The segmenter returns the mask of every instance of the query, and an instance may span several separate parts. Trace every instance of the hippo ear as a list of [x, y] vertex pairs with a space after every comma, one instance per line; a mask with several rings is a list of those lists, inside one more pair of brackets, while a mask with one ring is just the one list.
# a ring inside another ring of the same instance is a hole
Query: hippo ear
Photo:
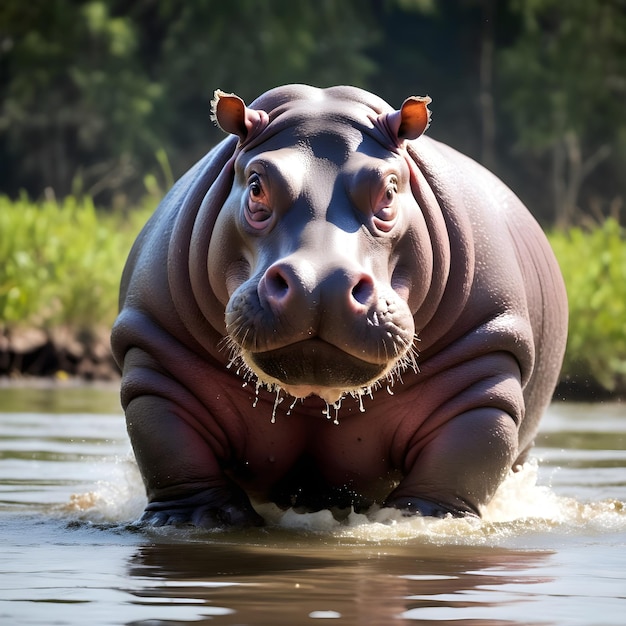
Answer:
[[211, 103], [211, 119], [216, 122], [221, 129], [228, 133], [237, 135], [242, 143], [249, 139], [265, 128], [269, 122], [269, 117], [265, 111], [247, 108], [242, 99], [234, 94], [228, 94], [218, 89], [214, 93], [214, 97]]
[[391, 113], [381, 115], [381, 121], [387, 128], [398, 144], [405, 140], [412, 140], [417, 138], [422, 135], [429, 126], [431, 113], [427, 106], [431, 101], [430, 97], [411, 96], [405, 100], [400, 109]]

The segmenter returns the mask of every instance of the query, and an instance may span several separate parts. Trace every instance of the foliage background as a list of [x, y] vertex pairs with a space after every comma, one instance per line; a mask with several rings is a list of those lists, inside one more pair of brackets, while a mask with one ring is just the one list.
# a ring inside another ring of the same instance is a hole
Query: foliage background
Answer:
[[161, 155], [165, 154], [176, 178], [221, 137], [208, 118], [209, 101], [215, 88], [236, 92], [248, 102], [267, 89], [288, 82], [304, 82], [320, 86], [343, 83], [366, 87], [397, 107], [408, 94], [430, 94], [435, 118], [430, 133], [485, 163], [513, 187], [545, 224], [569, 225], [585, 214], [604, 215], [626, 195], [626, 10], [626, 0], [290, 0], [196, 0], [187, 3], [174, 0], [2, 0], [0, 16], [0, 190], [15, 199], [23, 188], [32, 199], [48, 195], [87, 194], [99, 205], [130, 206], [144, 195], [146, 175], [165, 186]]

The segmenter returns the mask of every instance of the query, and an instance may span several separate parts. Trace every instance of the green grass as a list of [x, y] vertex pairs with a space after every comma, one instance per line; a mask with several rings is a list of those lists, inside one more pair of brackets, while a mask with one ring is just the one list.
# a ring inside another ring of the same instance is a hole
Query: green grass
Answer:
[[563, 232], [550, 233], [549, 239], [560, 264], [568, 293], [570, 316], [568, 344], [563, 370], [564, 375], [593, 379], [608, 390], [624, 389], [626, 382], [626, 231], [615, 218], [608, 218], [602, 223], [589, 228], [575, 227]]
[[[24, 199], [13, 201], [0, 196], [0, 334], [14, 329], [34, 327], [46, 330], [65, 326], [76, 332], [94, 332], [111, 327], [117, 313], [117, 295], [121, 273], [129, 250], [136, 235], [154, 208], [154, 200], [146, 200], [145, 205], [127, 215], [97, 211], [89, 199], [79, 201], [71, 197], [62, 202], [32, 203]], [[550, 234], [549, 238], [562, 268], [569, 296], [570, 328], [563, 375], [594, 380], [609, 390], [626, 389], [626, 232], [615, 219], [608, 219], [603, 223], [587, 229], [578, 227]]]
[[10, 329], [29, 327], [48, 329], [61, 326], [70, 327], [78, 331], [108, 327], [115, 320], [120, 275], [132, 242], [149, 213], [147, 208], [125, 216], [98, 212], [89, 199], [80, 200], [70, 197], [60, 203], [52, 201], [35, 204], [25, 199], [14, 201], [0, 196], [0, 332]]

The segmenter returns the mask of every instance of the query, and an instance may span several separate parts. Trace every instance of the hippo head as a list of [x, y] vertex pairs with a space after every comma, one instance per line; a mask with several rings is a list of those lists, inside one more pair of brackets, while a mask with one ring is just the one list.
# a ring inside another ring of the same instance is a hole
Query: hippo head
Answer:
[[353, 87], [337, 87], [323, 90], [302, 86], [293, 86], [268, 92], [248, 108], [238, 96], [216, 91], [212, 115], [223, 130], [238, 137], [238, 145], [231, 163], [233, 182], [217, 217], [208, 250], [209, 282], [225, 313], [226, 343], [262, 385], [282, 389], [296, 398], [314, 394], [333, 404], [345, 394], [360, 395], [382, 381], [392, 384], [406, 367], [416, 370], [414, 316], [427, 296], [433, 268], [433, 253], [424, 217], [414, 193], [415, 175], [404, 144], [422, 135], [429, 123], [428, 98], [408, 98], [397, 112], [376, 97]]

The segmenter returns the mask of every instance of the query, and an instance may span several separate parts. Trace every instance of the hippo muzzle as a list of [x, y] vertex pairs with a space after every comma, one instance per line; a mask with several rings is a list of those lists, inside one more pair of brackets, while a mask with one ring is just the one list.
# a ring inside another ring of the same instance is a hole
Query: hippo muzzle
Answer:
[[301, 254], [272, 264], [258, 280], [253, 279], [246, 282], [232, 295], [226, 309], [226, 326], [234, 354], [240, 357], [259, 382], [270, 387], [280, 387], [292, 396], [303, 397], [314, 394], [333, 404], [345, 394], [359, 395], [386, 377], [391, 381], [407, 366], [416, 367], [413, 355], [414, 324], [408, 306], [389, 285], [382, 285], [370, 274], [359, 268], [351, 258], [343, 257], [321, 281], [318, 270], [323, 266], [324, 250], [318, 250], [304, 261]]

